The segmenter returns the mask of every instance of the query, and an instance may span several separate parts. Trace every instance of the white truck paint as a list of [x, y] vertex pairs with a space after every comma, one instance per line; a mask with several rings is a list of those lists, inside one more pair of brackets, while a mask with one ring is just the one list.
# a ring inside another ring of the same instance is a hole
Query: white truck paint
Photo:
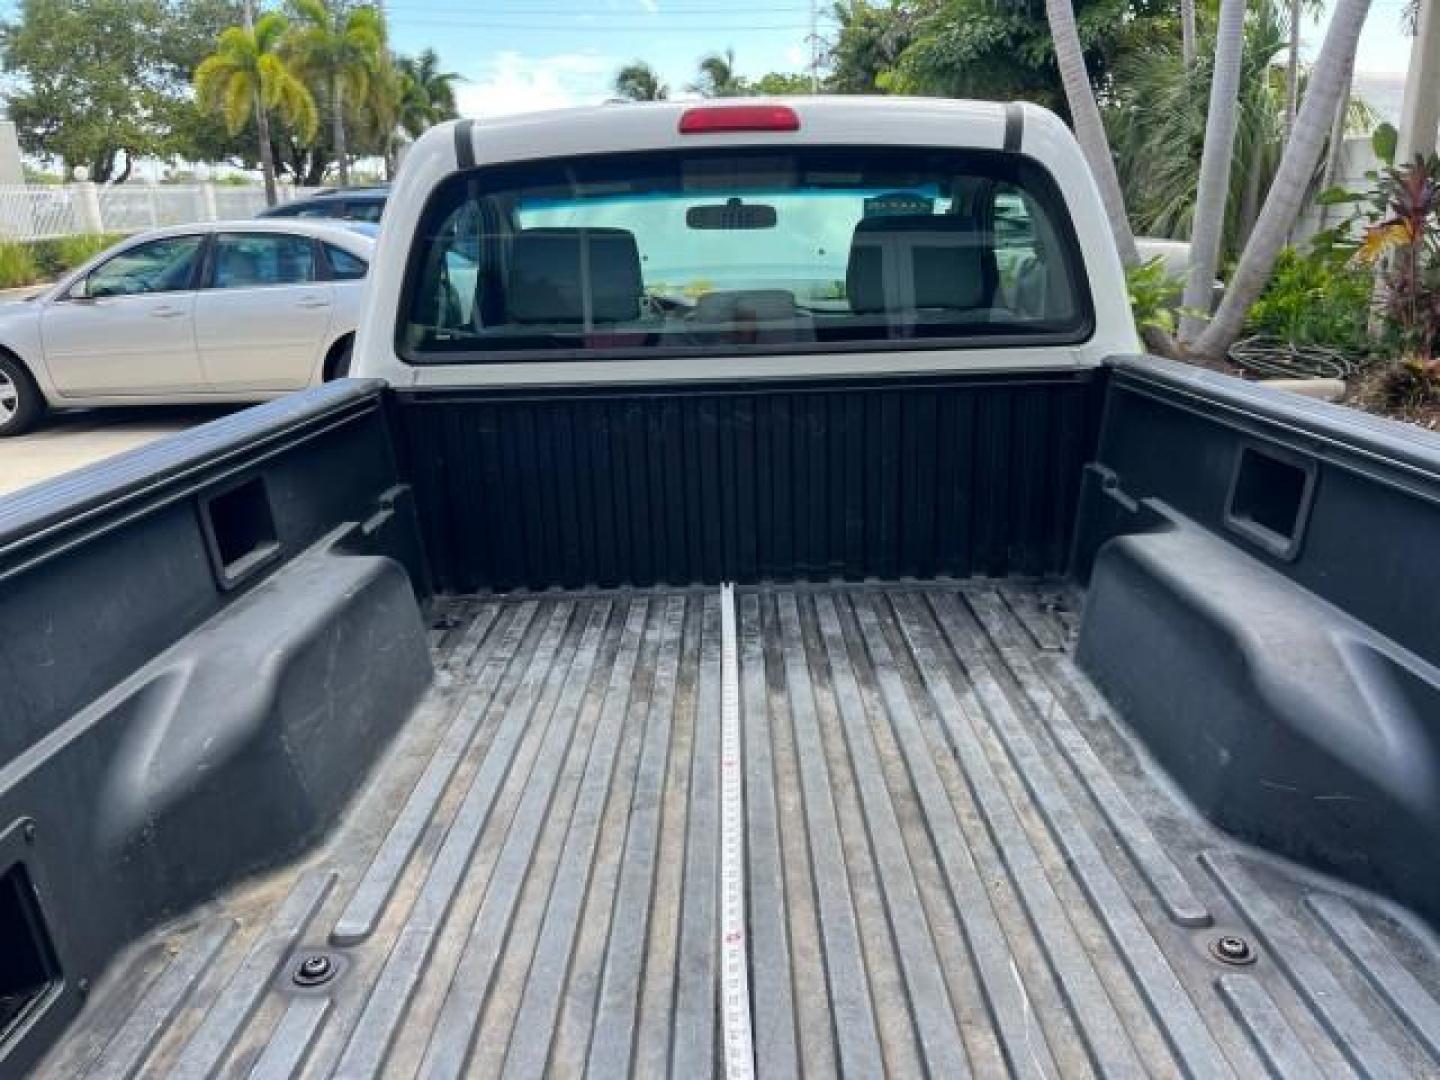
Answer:
[[[799, 131], [680, 134], [679, 119], [699, 102], [617, 104], [517, 116], [479, 123], [453, 122], [432, 128], [410, 149], [382, 223], [372, 280], [372, 302], [361, 319], [352, 374], [383, 379], [396, 386], [436, 386], [703, 380], [717, 376], [752, 378], [943, 371], [1044, 370], [1098, 366], [1106, 356], [1141, 352], [1129, 307], [1123, 272], [1096, 187], [1072, 133], [1053, 113], [1033, 105], [1016, 105], [1022, 118], [1019, 151], [1050, 173], [1068, 206], [1092, 293], [1095, 327], [1090, 339], [1077, 346], [903, 350], [768, 356], [709, 356], [680, 364], [662, 357], [606, 362], [531, 361], [514, 363], [408, 365], [397, 355], [394, 342], [406, 264], [425, 201], [445, 177], [461, 169], [456, 138], [466, 138], [477, 167], [535, 159], [538, 146], [550, 157], [676, 148], [832, 145], [1003, 149], [1007, 105], [921, 98], [783, 98], [800, 118]], [[781, 103], [762, 99], [726, 99], [726, 105]]]

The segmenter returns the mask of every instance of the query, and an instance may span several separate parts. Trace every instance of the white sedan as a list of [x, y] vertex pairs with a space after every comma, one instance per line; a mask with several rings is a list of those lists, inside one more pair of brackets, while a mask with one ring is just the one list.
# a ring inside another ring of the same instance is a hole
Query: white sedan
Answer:
[[0, 306], [0, 436], [19, 434], [34, 424], [47, 409], [180, 402], [258, 401], [346, 374], [374, 239], [352, 225], [316, 220], [280, 220], [206, 223], [154, 230], [125, 240], [31, 299]]

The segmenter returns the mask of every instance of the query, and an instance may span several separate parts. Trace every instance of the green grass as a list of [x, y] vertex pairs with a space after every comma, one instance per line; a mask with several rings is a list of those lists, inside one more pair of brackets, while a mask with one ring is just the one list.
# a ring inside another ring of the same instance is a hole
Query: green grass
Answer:
[[13, 288], [32, 284], [42, 279], [33, 252], [33, 245], [19, 242], [0, 242], [0, 288]]
[[84, 234], [34, 241], [0, 241], [0, 288], [14, 288], [54, 280], [125, 238], [125, 233]]
[[33, 249], [35, 261], [46, 278], [58, 277], [123, 239], [126, 234], [112, 233], [108, 234], [82, 234], [34, 242], [30, 245]]

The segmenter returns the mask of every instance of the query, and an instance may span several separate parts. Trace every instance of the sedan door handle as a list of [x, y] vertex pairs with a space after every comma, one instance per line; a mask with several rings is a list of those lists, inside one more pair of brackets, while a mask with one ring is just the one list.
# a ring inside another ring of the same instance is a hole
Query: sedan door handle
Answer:
[[153, 309], [150, 313], [151, 317], [162, 318], [174, 318], [183, 317], [186, 313], [183, 309], [171, 307], [161, 307]]
[[296, 303], [298, 307], [312, 309], [316, 309], [330, 306], [330, 300], [322, 298], [303, 298]]

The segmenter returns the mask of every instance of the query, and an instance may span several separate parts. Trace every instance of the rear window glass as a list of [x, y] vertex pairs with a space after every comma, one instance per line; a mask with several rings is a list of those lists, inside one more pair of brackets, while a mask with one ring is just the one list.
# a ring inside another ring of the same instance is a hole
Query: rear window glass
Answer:
[[890, 347], [889, 342], [984, 343], [999, 338], [1074, 342], [1089, 336], [1090, 307], [1071, 227], [1053, 182], [1040, 168], [1013, 154], [922, 149], [830, 147], [628, 154], [481, 168], [448, 179], [427, 205], [409, 267], [398, 347], [414, 363], [442, 363], [658, 352], [776, 352], [843, 347]]

